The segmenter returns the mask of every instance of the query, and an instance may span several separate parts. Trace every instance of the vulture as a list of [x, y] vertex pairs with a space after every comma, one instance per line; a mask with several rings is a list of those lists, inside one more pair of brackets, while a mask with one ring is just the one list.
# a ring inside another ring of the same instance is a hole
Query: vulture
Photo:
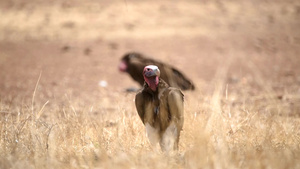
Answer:
[[180, 133], [182, 129], [184, 120], [184, 100], [183, 95], [180, 89], [169, 86], [164, 80], [160, 78], [160, 71], [158, 67], [154, 65], [149, 65], [144, 68], [143, 72], [143, 76], [145, 81], [142, 89], [136, 94], [135, 99], [135, 103], [138, 114], [142, 122], [145, 126], [147, 135], [150, 142], [154, 147], [158, 142], [163, 152], [172, 152], [178, 150], [178, 145], [179, 141]]
[[144, 67], [148, 65], [155, 65], [159, 67], [161, 72], [161, 78], [170, 85], [170, 86], [179, 88], [182, 90], [194, 90], [195, 88], [192, 82], [185, 75], [175, 68], [170, 65], [164, 63], [147, 57], [139, 53], [133, 52], [125, 54], [122, 58], [121, 61], [119, 65], [119, 70], [122, 72], [126, 72], [136, 81], [137, 81], [142, 87], [144, 83], [144, 79], [142, 74], [140, 73], [142, 72]]

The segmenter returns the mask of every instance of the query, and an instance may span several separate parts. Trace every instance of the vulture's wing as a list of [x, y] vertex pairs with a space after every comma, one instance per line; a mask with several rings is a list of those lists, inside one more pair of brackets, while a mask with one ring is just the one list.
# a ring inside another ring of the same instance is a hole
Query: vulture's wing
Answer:
[[133, 52], [133, 53], [126, 54], [123, 58], [123, 60], [127, 59], [128, 65], [128, 69], [127, 71], [134, 80], [138, 82], [141, 86], [143, 85], [144, 81], [142, 73], [144, 67], [148, 65], [154, 65], [158, 66], [161, 71], [161, 78], [165, 80], [169, 85], [173, 87], [177, 87], [183, 90], [194, 90], [195, 88], [192, 82], [182, 73], [178, 70], [172, 66], [167, 64], [143, 55], [143, 54]]
[[161, 78], [165, 80], [170, 86], [179, 88], [183, 90], [194, 90], [195, 88], [193, 84], [185, 75], [175, 68], [170, 65], [169, 65], [162, 63], [157, 63], [157, 64], [161, 71]]
[[177, 82], [175, 83], [183, 90], [194, 90], [195, 88], [191, 81], [192, 80], [190, 80], [181, 73], [181, 72], [174, 68], [172, 68], [172, 70], [173, 80]]
[[140, 118], [141, 118], [141, 119], [144, 124], [144, 112], [145, 114], [144, 110], [145, 112], [144, 105], [144, 98], [142, 92], [143, 91], [141, 91], [137, 93], [135, 98], [135, 102], [136, 108]]
[[174, 121], [177, 127], [177, 128], [181, 130], [183, 125], [184, 117], [184, 100], [182, 92], [178, 89], [170, 87], [170, 91], [168, 95], [168, 102], [169, 112], [171, 113], [172, 121]]

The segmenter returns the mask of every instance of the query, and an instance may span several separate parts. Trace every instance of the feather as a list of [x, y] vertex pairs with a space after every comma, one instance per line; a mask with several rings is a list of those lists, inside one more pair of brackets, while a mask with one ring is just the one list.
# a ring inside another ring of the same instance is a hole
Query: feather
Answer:
[[160, 78], [158, 85], [158, 90], [154, 91], [150, 89], [147, 83], [144, 83], [143, 88], [136, 94], [135, 101], [136, 108], [139, 116], [141, 120], [146, 127], [148, 137], [151, 143], [152, 144], [156, 144], [158, 141], [163, 151], [167, 152], [178, 149], [178, 144], [181, 130], [182, 130], [184, 118], [184, 107], [183, 98], [184, 96], [180, 90], [174, 87], [170, 87], [165, 81]]
[[119, 66], [120, 70], [126, 72], [136, 81], [143, 87], [144, 81], [142, 73], [144, 67], [148, 65], [154, 65], [158, 66], [161, 72], [161, 76], [160, 77], [171, 86], [174, 87], [180, 88], [182, 90], [193, 90], [195, 89], [194, 85], [191, 80], [178, 70], [170, 65], [150, 58], [143, 55], [139, 53], [133, 52], [132, 53], [128, 53], [124, 55]]

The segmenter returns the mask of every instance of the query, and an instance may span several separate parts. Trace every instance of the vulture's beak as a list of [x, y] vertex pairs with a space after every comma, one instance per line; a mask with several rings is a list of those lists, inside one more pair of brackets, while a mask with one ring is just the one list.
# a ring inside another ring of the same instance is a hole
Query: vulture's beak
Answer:
[[160, 71], [157, 66], [151, 66], [153, 65], [145, 67], [144, 72], [144, 76], [149, 77], [153, 77], [158, 76], [159, 78], [160, 74]]
[[145, 67], [143, 73], [144, 79], [145, 81], [151, 89], [152, 91], [156, 91], [159, 81], [160, 73], [160, 71], [157, 66], [153, 65], [149, 65]]
[[156, 70], [152, 70], [154, 71], [149, 71], [145, 72], [145, 76], [148, 77], [153, 77], [158, 75], [158, 71]]

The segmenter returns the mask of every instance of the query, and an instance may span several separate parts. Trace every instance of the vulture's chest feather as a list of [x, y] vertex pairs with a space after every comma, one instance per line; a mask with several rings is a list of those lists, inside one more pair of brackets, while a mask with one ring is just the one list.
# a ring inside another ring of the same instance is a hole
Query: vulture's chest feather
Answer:
[[170, 115], [168, 108], [167, 97], [167, 95], [163, 95], [159, 97], [157, 96], [159, 95], [148, 95], [145, 103], [145, 112], [144, 121], [145, 123], [149, 123], [152, 127], [158, 128], [161, 130], [165, 130], [169, 124], [171, 118]]

